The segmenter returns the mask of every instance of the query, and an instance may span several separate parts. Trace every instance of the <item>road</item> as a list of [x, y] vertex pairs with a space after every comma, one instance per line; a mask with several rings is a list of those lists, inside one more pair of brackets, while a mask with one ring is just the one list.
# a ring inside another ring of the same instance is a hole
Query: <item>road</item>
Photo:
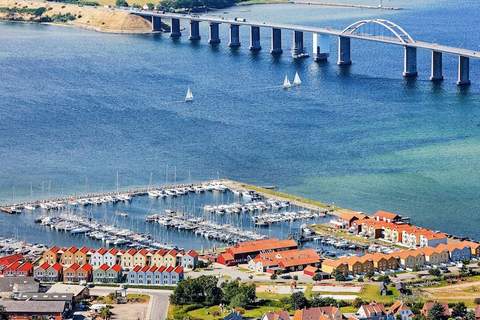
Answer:
[[472, 58], [480, 59], [480, 52], [478, 51], [448, 46], [435, 43], [420, 41], [403, 42], [396, 37], [388, 37], [375, 35], [351, 33], [345, 33], [344, 30], [308, 26], [291, 24], [266, 22], [254, 21], [242, 19], [240, 20], [233, 18], [222, 17], [211, 15], [189, 15], [185, 14], [161, 12], [141, 10], [139, 11], [131, 11], [132, 14], [147, 17], [155, 16], [162, 18], [170, 18], [210, 22], [210, 23], [231, 24], [250, 26], [274, 28], [278, 29], [299, 31], [334, 36], [342, 36], [350, 38], [378, 42], [396, 45], [406, 45], [413, 47], [441, 52], [449, 54]]
[[[167, 290], [143, 289], [129, 288], [126, 293], [135, 293], [146, 294], [150, 296], [150, 299], [145, 318], [145, 320], [165, 320], [167, 316], [168, 309], [169, 303], [169, 297], [172, 292], [173, 291]], [[104, 296], [114, 292], [114, 291], [119, 289], [119, 287], [95, 287], [90, 289], [91, 295]]]

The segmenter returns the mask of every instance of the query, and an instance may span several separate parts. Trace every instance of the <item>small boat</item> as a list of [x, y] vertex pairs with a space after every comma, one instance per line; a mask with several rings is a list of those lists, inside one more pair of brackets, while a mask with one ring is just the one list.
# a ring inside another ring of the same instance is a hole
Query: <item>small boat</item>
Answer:
[[185, 97], [185, 102], [192, 102], [193, 100], [193, 95], [191, 90], [189, 86]]
[[298, 72], [296, 72], [295, 75], [293, 82], [294, 87], [295, 86], [299, 86], [302, 82], [299, 76]]
[[287, 75], [286, 74], [284, 80], [283, 84], [283, 88], [286, 89], [291, 88], [291, 84], [289, 80]]

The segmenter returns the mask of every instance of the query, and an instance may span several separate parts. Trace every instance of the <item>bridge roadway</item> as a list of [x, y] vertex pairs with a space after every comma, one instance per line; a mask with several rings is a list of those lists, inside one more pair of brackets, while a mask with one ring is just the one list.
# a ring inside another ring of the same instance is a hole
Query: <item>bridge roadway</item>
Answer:
[[[293, 40], [292, 55], [295, 59], [308, 56], [304, 49], [303, 33], [311, 33], [313, 37], [313, 53], [316, 61], [326, 60], [329, 56], [328, 49], [321, 48], [317, 39], [318, 35], [338, 37], [338, 56], [337, 65], [351, 65], [351, 39], [361, 40], [400, 46], [404, 47], [404, 64], [403, 77], [417, 77], [417, 49], [431, 50], [431, 73], [430, 80], [435, 81], [443, 81], [443, 60], [442, 55], [446, 54], [458, 56], [457, 85], [470, 85], [470, 59], [480, 59], [480, 51], [477, 51], [422, 41], [416, 41], [401, 27], [390, 21], [381, 19], [363, 20], [354, 23], [342, 30], [292, 24], [253, 21], [240, 18], [227, 18], [222, 16], [185, 14], [141, 10], [130, 12], [151, 21], [153, 31], [161, 31], [161, 19], [171, 19], [171, 37], [176, 38], [181, 37], [180, 20], [190, 20], [190, 40], [200, 40], [199, 25], [200, 21], [210, 23], [210, 36], [209, 43], [213, 45], [220, 43], [219, 30], [219, 24], [225, 24], [230, 25], [230, 47], [236, 47], [240, 46], [239, 26], [245, 26], [250, 27], [250, 50], [255, 51], [261, 50], [260, 37], [260, 28], [270, 28], [272, 32], [272, 54], [282, 54], [281, 30], [289, 30], [293, 32]], [[391, 32], [390, 36], [360, 32], [365, 25], [381, 26]]]
[[[154, 16], [162, 18], [175, 19], [224, 24], [233, 24], [242, 26], [252, 26], [266, 28], [272, 28], [286, 30], [306, 32], [334, 36], [340, 36], [363, 40], [371, 41], [404, 46], [406, 44], [393, 37], [381, 37], [372, 35], [354, 34], [344, 34], [342, 30], [327, 28], [290, 24], [252, 21], [250, 20], [243, 21], [210, 15], [194, 15], [171, 13], [161, 13], [153, 11], [140, 11], [132, 13], [138, 15], [148, 17]], [[480, 59], [480, 51], [478, 51], [442, 45], [440, 44], [421, 41], [416, 41], [412, 43], [408, 43], [408, 46], [435, 51], [465, 57]]]

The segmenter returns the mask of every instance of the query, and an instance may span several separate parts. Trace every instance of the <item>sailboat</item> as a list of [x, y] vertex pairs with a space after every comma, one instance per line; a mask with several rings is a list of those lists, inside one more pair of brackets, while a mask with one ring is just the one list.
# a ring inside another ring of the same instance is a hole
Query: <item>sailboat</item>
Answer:
[[298, 72], [296, 72], [293, 82], [294, 87], [295, 86], [299, 86], [302, 82], [298, 74]]
[[287, 75], [286, 74], [284, 80], [283, 84], [283, 88], [286, 89], [291, 88], [291, 84], [289, 80]]
[[185, 101], [186, 102], [192, 102], [193, 100], [193, 95], [191, 90], [189, 86], [186, 94]]

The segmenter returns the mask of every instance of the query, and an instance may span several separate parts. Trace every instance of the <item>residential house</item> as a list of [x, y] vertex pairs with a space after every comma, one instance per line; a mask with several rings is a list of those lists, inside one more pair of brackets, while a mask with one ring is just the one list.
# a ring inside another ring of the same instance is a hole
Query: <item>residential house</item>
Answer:
[[280, 311], [269, 312], [265, 313], [262, 317], [261, 320], [290, 320], [290, 317], [288, 312], [284, 310], [278, 310]]
[[172, 271], [170, 277], [170, 283], [171, 285], [175, 285], [177, 284], [184, 279], [184, 270], [182, 266], [177, 266]]
[[342, 320], [342, 314], [338, 308], [334, 306], [328, 306], [324, 307], [319, 307], [297, 310], [295, 312], [292, 320]]
[[345, 259], [335, 259], [337, 260], [331, 259], [326, 259], [322, 261], [321, 266], [322, 271], [326, 273], [332, 274], [336, 272], [343, 273], [341, 274], [348, 275], [349, 273], [349, 266]]
[[426, 263], [430, 265], [440, 265], [440, 264], [449, 262], [449, 252], [446, 248], [438, 246], [433, 248], [431, 247], [425, 247], [418, 250], [424, 254]]
[[366, 215], [360, 212], [346, 211], [340, 211], [338, 214], [337, 219], [332, 220], [330, 223], [333, 225], [338, 228], [345, 229], [350, 229], [356, 232], [360, 231], [361, 220], [369, 218]]
[[118, 264], [116, 264], [112, 266], [106, 271], [106, 278], [108, 283], [117, 283], [122, 282], [123, 277], [122, 270], [121, 266]]
[[43, 253], [42, 256], [42, 261], [45, 262], [49, 263], [51, 265], [56, 264], [54, 263], [60, 262], [61, 250], [61, 248], [55, 246], [51, 248], [50, 248]]
[[164, 249], [160, 249], [155, 251], [152, 253], [151, 261], [151, 264], [156, 266], [159, 267], [163, 266], [164, 264], [164, 255], [170, 250]]
[[371, 303], [362, 305], [358, 310], [356, 314], [356, 317], [361, 320], [393, 320], [395, 319], [386, 312], [383, 304], [379, 304], [374, 302]]
[[437, 232], [432, 231], [427, 229], [421, 229], [417, 234], [419, 246], [422, 247], [435, 247], [439, 245], [440, 244], [446, 244], [447, 242], [447, 236], [445, 233]]
[[62, 266], [58, 263], [53, 264], [55, 265], [51, 265], [46, 262], [43, 263], [43, 264], [35, 268], [34, 273], [34, 278], [37, 280], [44, 282], [56, 282], [61, 280], [62, 278], [62, 270], [63, 272]]
[[395, 223], [401, 221], [401, 216], [395, 213], [390, 212], [381, 210], [379, 210], [373, 215], [373, 219], [377, 220], [378, 221], [382, 221], [391, 223]]
[[446, 244], [441, 244], [437, 247], [441, 249], [447, 249], [449, 252], [451, 262], [452, 261], [459, 261], [470, 260], [472, 256], [472, 250], [468, 243], [469, 242], [459, 241], [455, 241], [457, 242], [453, 242]]
[[74, 257], [74, 263], [76, 263], [80, 265], [83, 265], [91, 262], [89, 260], [91, 252], [91, 250], [90, 249], [86, 247], [83, 247], [81, 248], [75, 252]]
[[2, 275], [5, 269], [9, 267], [11, 265], [17, 262], [21, 262], [24, 258], [23, 255], [19, 254], [13, 254], [15, 255], [11, 255], [5, 256], [0, 258], [0, 275]]
[[150, 259], [152, 255], [147, 249], [141, 249], [135, 253], [133, 259], [134, 265], [147, 266], [150, 264]]
[[78, 250], [79, 249], [74, 246], [73, 246], [63, 250], [63, 252], [61, 255], [60, 263], [65, 266], [68, 265], [75, 263], [75, 257], [74, 259], [75, 254]]
[[104, 264], [106, 264], [110, 267], [111, 267], [116, 264], [118, 264], [119, 260], [122, 260], [117, 256], [121, 253], [120, 252], [119, 250], [115, 248], [112, 248], [106, 252], [103, 257], [104, 259]]
[[400, 260], [400, 264], [402, 267], [411, 269], [420, 268], [424, 266], [425, 264], [425, 256], [421, 251], [417, 250], [403, 250], [405, 251], [401, 251], [392, 253], [392, 255], [398, 257]]
[[93, 276], [93, 282], [98, 283], [105, 283], [107, 282], [106, 277], [106, 271], [110, 268], [107, 264], [103, 264], [98, 268], [93, 270], [92, 274]]
[[282, 240], [272, 238], [270, 239], [266, 239], [242, 242], [239, 243], [234, 246], [230, 247], [223, 253], [218, 256], [217, 262], [226, 265], [235, 265], [239, 263], [245, 263], [254, 258], [261, 252], [290, 250], [297, 249], [298, 245], [295, 241], [290, 239]]
[[431, 301], [429, 302], [424, 303], [421, 313], [424, 317], [428, 317], [430, 311], [434, 305], [438, 303], [438, 304], [442, 305], [444, 311], [444, 315], [447, 319], [448, 318], [451, 316], [452, 312], [447, 303], [444, 303], [432, 302]]
[[134, 263], [134, 257], [137, 252], [137, 250], [132, 248], [122, 254], [121, 259], [121, 265], [122, 269], [131, 269], [135, 267], [136, 266]]
[[82, 281], [88, 282], [91, 281], [93, 268], [90, 264], [86, 264], [80, 267], [77, 271], [77, 278], [79, 282]]
[[295, 249], [285, 251], [275, 252], [261, 253], [253, 259], [249, 261], [248, 265], [250, 269], [259, 272], [264, 272], [268, 271], [273, 272], [278, 271], [282, 272], [289, 271], [303, 270], [307, 266], [320, 266], [320, 257], [316, 251], [312, 249], [305, 249], [301, 250]]
[[99, 248], [98, 250], [94, 251], [91, 255], [90, 259], [90, 263], [93, 268], [98, 268], [105, 263], [104, 257], [105, 255], [108, 251], [106, 248]]
[[392, 318], [396, 320], [400, 318], [399, 320], [412, 320], [414, 316], [414, 314], [412, 311], [403, 301], [398, 300], [394, 302], [394, 303], [389, 309], [388, 314], [394, 317]]
[[170, 250], [164, 255], [164, 265], [168, 267], [170, 266], [175, 267], [177, 264], [177, 259], [178, 251], [174, 249]]
[[188, 250], [181, 258], [181, 266], [185, 269], [195, 269], [198, 263], [198, 259], [199, 255], [195, 250]]
[[81, 266], [78, 264], [75, 263], [69, 266], [64, 266], [63, 273], [63, 278], [64, 282], [76, 282], [80, 281], [78, 279], [77, 273]]
[[58, 320], [65, 319], [67, 315], [67, 305], [65, 301], [2, 301], [0, 304], [4, 308], [5, 312], [5, 316], [9, 319], [47, 319]]
[[14, 263], [13, 263], [4, 269], [3, 272], [4, 277], [23, 277], [32, 276], [33, 274], [33, 265], [29, 262], [22, 262], [18, 261]]

